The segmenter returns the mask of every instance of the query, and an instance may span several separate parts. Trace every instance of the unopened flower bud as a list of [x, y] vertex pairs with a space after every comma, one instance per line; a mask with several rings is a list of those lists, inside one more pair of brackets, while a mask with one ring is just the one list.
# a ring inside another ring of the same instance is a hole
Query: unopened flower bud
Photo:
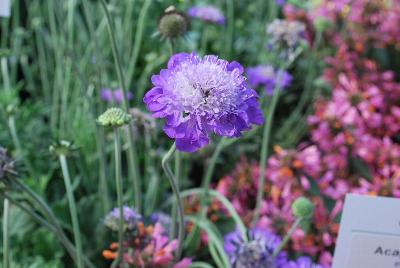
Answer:
[[55, 154], [56, 155], [68, 155], [74, 151], [78, 150], [77, 149], [73, 142], [65, 140], [59, 140], [61, 141], [54, 142], [49, 148], [50, 152]]
[[129, 123], [131, 119], [131, 116], [119, 108], [109, 108], [108, 110], [98, 117], [97, 121], [100, 125], [104, 126], [115, 127], [119, 127], [125, 125]]
[[313, 217], [314, 211], [315, 206], [314, 205], [310, 200], [304, 197], [300, 197], [296, 199], [292, 205], [292, 211], [294, 215], [298, 218], [310, 219]]
[[174, 39], [184, 35], [188, 31], [190, 27], [190, 21], [185, 13], [180, 12], [175, 9], [175, 7], [171, 6], [165, 10], [159, 21], [158, 26], [158, 30], [160, 34], [161, 34], [163, 38]]
[[14, 116], [17, 112], [17, 107], [15, 105], [11, 104], [9, 105], [7, 105], [6, 109], [6, 113], [8, 117]]

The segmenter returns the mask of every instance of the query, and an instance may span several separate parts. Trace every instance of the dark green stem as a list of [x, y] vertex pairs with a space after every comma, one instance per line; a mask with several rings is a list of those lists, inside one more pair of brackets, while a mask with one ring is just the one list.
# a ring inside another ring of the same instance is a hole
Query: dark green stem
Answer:
[[234, 17], [234, 1], [232, 0], [226, 0], [227, 2], [227, 9], [228, 17], [226, 34], [225, 53], [225, 58], [229, 60], [231, 56], [232, 47], [234, 31], [234, 22], [235, 24]]
[[[176, 251], [176, 259], [179, 260], [181, 256], [182, 252], [184, 236], [185, 235], [184, 214], [183, 206], [179, 191], [179, 188], [173, 173], [169, 165], [169, 162], [176, 150], [176, 144], [174, 143], [169, 150], [162, 160], [162, 167], [167, 176], [168, 179], [176, 199], [177, 206], [178, 212], [178, 247]], [[176, 219], [172, 219], [173, 226], [176, 224]]]
[[279, 245], [275, 250], [273, 254], [274, 257], [276, 258], [280, 252], [285, 246], [293, 234], [294, 232], [298, 227], [303, 220], [303, 218], [299, 217], [301, 218], [297, 218], [293, 225], [292, 225], [290, 229], [283, 239]]
[[29, 172], [31, 176], [35, 176], [34, 170], [30, 162], [26, 156], [22, 148], [17, 131], [14, 116], [12, 115], [10, 115], [8, 119], [8, 123], [11, 135], [15, 148], [17, 149], [18, 155], [20, 155], [24, 161]]
[[142, 41], [144, 28], [148, 11], [151, 4], [152, 0], [145, 0], [141, 9], [139, 15], [136, 32], [135, 34], [135, 38], [132, 55], [129, 62], [130, 63], [128, 67], [128, 76], [127, 84], [130, 85], [135, 72], [138, 56], [140, 49]]
[[117, 199], [119, 210], [118, 234], [118, 253], [117, 258], [112, 264], [112, 268], [119, 267], [123, 259], [123, 251], [124, 253], [123, 241], [124, 229], [123, 231], [124, 220], [123, 201], [123, 197], [121, 167], [121, 148], [119, 132], [118, 128], [114, 129], [115, 163], [115, 176], [117, 195]]
[[[264, 116], [266, 117], [266, 121], [264, 125], [262, 143], [261, 147], [259, 176], [258, 183], [258, 190], [257, 195], [256, 206], [253, 217], [253, 222], [251, 223], [255, 226], [260, 216], [260, 212], [263, 198], [265, 181], [265, 174], [267, 161], [268, 151], [269, 144], [273, 117], [279, 98], [281, 91], [280, 87], [275, 87], [274, 92], [270, 105], [265, 107]], [[277, 81], [280, 81], [281, 74], [277, 76]]]
[[76, 250], [77, 260], [77, 268], [83, 268], [83, 260], [82, 245], [78, 217], [77, 213], [75, 197], [74, 197], [72, 185], [69, 173], [67, 161], [65, 155], [61, 154], [59, 157], [60, 162], [67, 194], [70, 212], [72, 223], [74, 238], [76, 246], [77, 252]]
[[9, 210], [10, 206], [9, 201], [6, 197], [4, 200], [3, 220], [3, 267], [5, 268], [9, 268], [10, 266], [10, 253], [9, 246], [10, 248], [9, 237], [9, 217], [10, 215]]

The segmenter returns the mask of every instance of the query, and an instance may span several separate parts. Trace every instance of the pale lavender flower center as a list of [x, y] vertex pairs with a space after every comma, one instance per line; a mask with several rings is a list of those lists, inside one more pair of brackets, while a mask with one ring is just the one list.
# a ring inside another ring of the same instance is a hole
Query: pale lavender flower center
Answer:
[[211, 61], [206, 57], [195, 65], [188, 62], [182, 63], [181, 65], [170, 78], [167, 83], [168, 90], [175, 96], [174, 105], [180, 105], [183, 111], [188, 114], [195, 113], [199, 115], [203, 115], [212, 113], [216, 116], [223, 112], [228, 113], [236, 109], [236, 105], [238, 96], [238, 92], [241, 88], [242, 80], [238, 71], [234, 70], [230, 72], [226, 71], [227, 63], [221, 64], [219, 59], [214, 59]]

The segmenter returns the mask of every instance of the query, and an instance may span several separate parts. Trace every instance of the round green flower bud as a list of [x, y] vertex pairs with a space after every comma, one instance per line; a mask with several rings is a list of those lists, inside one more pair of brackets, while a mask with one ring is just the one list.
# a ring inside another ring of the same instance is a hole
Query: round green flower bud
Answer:
[[171, 7], [167, 8], [164, 13], [161, 17], [158, 24], [158, 30], [160, 34], [161, 34], [163, 38], [174, 39], [178, 37], [182, 36], [189, 30], [190, 26], [190, 21], [187, 16], [187, 15], [183, 13], [176, 10], [172, 5]]
[[292, 205], [292, 211], [294, 215], [298, 218], [301, 218], [310, 219], [313, 217], [314, 211], [315, 206], [314, 205], [310, 200], [304, 197], [300, 197], [296, 199]]
[[17, 113], [17, 109], [16, 105], [11, 104], [7, 105], [6, 110], [7, 117], [8, 115], [9, 117], [13, 116]]
[[131, 116], [119, 108], [109, 108], [108, 110], [98, 117], [97, 121], [100, 125], [104, 126], [115, 127], [119, 127], [125, 125], [129, 123], [131, 119]]

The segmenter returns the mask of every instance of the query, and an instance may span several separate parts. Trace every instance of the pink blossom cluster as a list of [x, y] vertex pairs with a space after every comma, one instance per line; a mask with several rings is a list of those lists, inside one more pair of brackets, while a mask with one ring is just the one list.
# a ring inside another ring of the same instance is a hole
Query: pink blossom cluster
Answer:
[[337, 23], [341, 21], [345, 21], [345, 26], [346, 30], [343, 34], [345, 38], [352, 40], [353, 44], [357, 47], [359, 51], [364, 51], [367, 45], [371, 45], [377, 47], [398, 46], [400, 39], [400, 30], [398, 26], [400, 23], [400, 2], [396, 0], [381, 1], [361, 0], [324, 0], [319, 2], [317, 7], [310, 11], [310, 16], [313, 20], [323, 18], [333, 23]]
[[[308, 195], [316, 205], [315, 217], [308, 233], [298, 229], [294, 234], [288, 249], [289, 254], [305, 254], [315, 257], [321, 265], [328, 267], [331, 263], [334, 244], [338, 229], [338, 224], [335, 220], [342, 207], [342, 202], [337, 202], [331, 211], [327, 209], [322, 196], [308, 194], [312, 187], [309, 180], [310, 176], [320, 173], [319, 163], [320, 157], [316, 146], [306, 146], [298, 151], [294, 150], [284, 150], [276, 145], [274, 156], [270, 158], [266, 175], [264, 198], [257, 227], [282, 235], [286, 234], [296, 218], [292, 214], [291, 206], [295, 199], [301, 196]], [[234, 171], [221, 179], [214, 188], [229, 199], [247, 226], [250, 226], [254, 211], [258, 185], [259, 167], [257, 163], [252, 164], [243, 159], [236, 167]]]
[[[400, 132], [400, 83], [396, 82], [394, 71], [382, 70], [378, 62], [368, 57], [366, 52], [372, 49], [391, 46], [399, 44], [400, 36], [400, 1], [379, 1], [357, 0], [352, 1], [340, 0], [337, 1], [322, 1], [321, 6], [306, 13], [289, 5], [284, 7], [285, 15], [289, 18], [300, 18], [304, 21], [309, 21], [318, 17], [323, 17], [332, 21], [337, 26], [341, 20], [344, 28], [341, 32], [333, 30], [325, 34], [336, 50], [335, 54], [325, 60], [329, 66], [324, 73], [324, 80], [332, 86], [332, 95], [328, 98], [320, 98], [315, 104], [315, 112], [308, 119], [310, 134], [310, 141], [301, 144], [295, 149], [285, 149], [275, 146], [274, 153], [269, 160], [266, 174], [265, 195], [258, 226], [279, 234], [284, 234], [294, 221], [290, 207], [293, 201], [300, 196], [309, 196], [316, 205], [316, 211], [311, 225], [307, 233], [300, 229], [296, 231], [287, 249], [290, 254], [308, 254], [325, 267], [330, 267], [339, 225], [338, 217], [342, 209], [345, 193], [353, 193], [400, 197], [400, 146], [398, 142], [398, 136]], [[223, 177], [215, 187], [219, 192], [228, 197], [246, 224], [250, 225], [255, 206], [255, 198], [258, 188], [258, 164], [242, 160], [233, 172]]]

